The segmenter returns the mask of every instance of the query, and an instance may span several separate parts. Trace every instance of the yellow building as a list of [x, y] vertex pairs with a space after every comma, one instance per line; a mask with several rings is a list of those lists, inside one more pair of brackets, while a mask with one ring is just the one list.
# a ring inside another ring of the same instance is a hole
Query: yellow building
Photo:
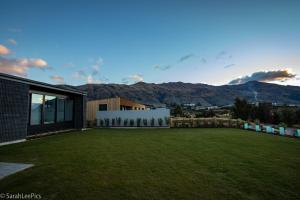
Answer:
[[125, 98], [119, 97], [114, 97], [116, 98], [112, 98], [96, 100], [88, 101], [87, 104], [87, 112], [86, 117], [87, 121], [92, 121], [96, 120], [96, 115], [97, 111], [109, 111], [128, 110], [145, 110], [146, 108], [146, 106]]

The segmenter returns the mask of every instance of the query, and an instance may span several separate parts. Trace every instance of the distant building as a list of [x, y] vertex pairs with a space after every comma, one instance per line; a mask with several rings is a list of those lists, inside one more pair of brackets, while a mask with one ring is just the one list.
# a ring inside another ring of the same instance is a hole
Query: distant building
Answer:
[[146, 110], [146, 106], [142, 104], [136, 102], [122, 97], [114, 97], [116, 98], [111, 98], [96, 100], [88, 101], [87, 104], [87, 111], [86, 118], [88, 121], [92, 121], [96, 120], [96, 115], [97, 111], [111, 111], [130, 110]]

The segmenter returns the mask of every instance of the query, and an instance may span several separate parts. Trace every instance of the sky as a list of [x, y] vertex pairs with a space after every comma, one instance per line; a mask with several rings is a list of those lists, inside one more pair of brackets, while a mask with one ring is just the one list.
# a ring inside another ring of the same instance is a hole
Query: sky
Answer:
[[198, 1], [188, 0], [158, 0], [144, 1], [120, 0], [94, 1], [90, 0], [80, 1], [61, 0], [43, 1], [27, 1], [0, 0], [0, 72], [20, 76], [39, 81], [55, 84], [61, 84], [80, 85], [88, 83], [116, 83], [131, 84], [141, 81], [152, 83], [175, 82], [205, 83], [213, 85], [238, 84], [253, 80], [289, 85], [300, 85], [300, 0], [269, 1], [217, 0]]

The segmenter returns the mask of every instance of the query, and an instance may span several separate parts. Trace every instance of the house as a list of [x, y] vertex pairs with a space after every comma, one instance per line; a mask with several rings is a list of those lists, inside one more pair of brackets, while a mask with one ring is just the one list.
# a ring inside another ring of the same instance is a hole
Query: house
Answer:
[[0, 73], [0, 144], [13, 143], [11, 142], [23, 141], [27, 138], [45, 133], [60, 131], [64, 130], [79, 129], [85, 128], [86, 93], [66, 86], [57, 86], [40, 82], [14, 76]]
[[146, 106], [142, 104], [136, 102], [122, 97], [116, 97], [114, 98], [110, 98], [97, 100], [89, 101], [87, 103], [86, 117], [87, 121], [92, 121], [96, 120], [96, 115], [97, 111], [111, 111], [130, 110], [145, 110], [146, 108]]

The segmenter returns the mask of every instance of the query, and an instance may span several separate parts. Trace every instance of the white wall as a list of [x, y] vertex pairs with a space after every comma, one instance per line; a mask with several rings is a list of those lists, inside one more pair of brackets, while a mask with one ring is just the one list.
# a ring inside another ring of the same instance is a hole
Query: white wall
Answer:
[[[109, 119], [110, 123], [110, 127], [112, 125], [111, 123], [112, 119], [122, 118], [121, 119], [121, 126], [124, 126], [124, 123], [123, 123], [125, 119], [129, 119], [128, 120], [127, 126], [130, 126], [130, 120], [133, 119], [134, 121], [134, 126], [137, 126], [136, 122], [138, 118], [141, 118], [141, 122], [140, 125], [144, 127], [143, 120], [143, 119], [147, 119], [147, 126], [151, 126], [151, 119], [154, 118], [154, 126], [159, 126], [158, 120], [160, 117], [163, 121], [162, 126], [166, 127], [170, 125], [166, 124], [165, 118], [170, 118], [170, 110], [165, 108], [157, 108], [159, 109], [147, 110], [129, 110], [123, 111], [99, 111], [96, 113], [97, 125], [98, 126], [100, 126], [100, 120]], [[116, 124], [116, 120], [115, 119], [115, 122]]]

